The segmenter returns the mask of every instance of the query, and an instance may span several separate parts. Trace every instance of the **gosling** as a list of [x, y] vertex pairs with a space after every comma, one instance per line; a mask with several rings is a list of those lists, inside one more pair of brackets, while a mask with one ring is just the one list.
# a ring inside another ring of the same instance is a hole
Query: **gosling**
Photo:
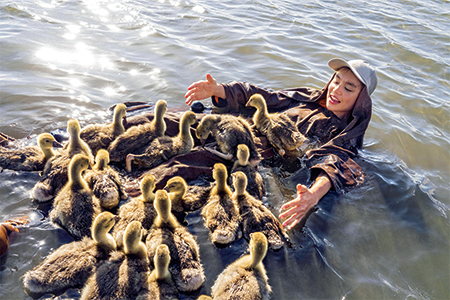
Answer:
[[82, 177], [85, 179], [93, 193], [100, 201], [101, 207], [108, 210], [118, 206], [120, 200], [127, 199], [127, 195], [122, 185], [121, 179], [117, 171], [109, 166], [109, 153], [105, 149], [101, 149], [97, 152], [96, 159], [96, 163], [93, 168], [85, 171]]
[[128, 154], [126, 160], [126, 168], [127, 172], [131, 172], [132, 168], [132, 161], [140, 168], [144, 168], [151, 169], [159, 165], [173, 157], [179, 155], [189, 153], [194, 145], [194, 141], [191, 133], [190, 126], [196, 122], [196, 118], [195, 113], [191, 111], [187, 111], [183, 115], [180, 122], [179, 133], [178, 135], [174, 137], [164, 136], [156, 138], [146, 149], [144, 153], [139, 155]]
[[92, 124], [85, 127], [81, 130], [80, 135], [81, 139], [87, 143], [91, 150], [94, 156], [101, 149], [108, 149], [109, 146], [117, 137], [125, 132], [125, 128], [122, 121], [126, 115], [126, 105], [121, 103], [115, 106], [113, 114], [113, 120], [111, 123], [103, 124]]
[[250, 152], [250, 161], [255, 164], [260, 161], [261, 157], [256, 150], [254, 139], [254, 136], [248, 123], [244, 118], [231, 115], [205, 115], [202, 119], [196, 130], [196, 136], [201, 140], [203, 144], [210, 134], [210, 132], [219, 145], [220, 152], [214, 149], [206, 148], [206, 149], [220, 157], [229, 160], [235, 159], [237, 154], [237, 146], [240, 144], [246, 144]]
[[277, 151], [282, 156], [288, 151], [294, 150], [300, 147], [306, 139], [298, 130], [298, 129], [292, 120], [283, 113], [278, 113], [268, 114], [267, 105], [265, 99], [259, 94], [253, 94], [250, 98], [246, 105], [247, 107], [252, 106], [256, 108], [256, 111], [253, 117], [253, 123], [261, 134], [266, 136], [268, 140]]
[[149, 262], [145, 245], [141, 240], [142, 236], [141, 225], [139, 221], [133, 221], [128, 225], [124, 234], [124, 252], [120, 251], [113, 251], [109, 259], [98, 266], [94, 273], [90, 276], [82, 290], [80, 299], [136, 299], [144, 288], [148, 280], [149, 271]]
[[69, 167], [69, 182], [60, 190], [55, 198], [53, 205], [53, 209], [49, 212], [50, 221], [59, 226], [65, 229], [76, 239], [80, 239], [86, 236], [91, 236], [90, 228], [95, 218], [101, 211], [100, 202], [98, 198], [94, 196], [86, 181], [82, 177], [81, 173], [86, 170], [89, 164], [89, 158], [82, 154], [76, 154], [71, 160]]
[[23, 277], [23, 281], [26, 292], [33, 297], [39, 296], [47, 293], [54, 294], [59, 294], [70, 288], [81, 288], [99, 263], [108, 258], [110, 252], [116, 250], [116, 242], [109, 232], [119, 218], [109, 212], [103, 212], [97, 216], [92, 227], [92, 238], [85, 237], [80, 241], [75, 241], [61, 246], [55, 250], [42, 262], [37, 266], [31, 270], [26, 272]]
[[239, 171], [233, 174], [233, 183], [236, 191], [233, 194], [233, 200], [239, 205], [239, 212], [242, 217], [241, 225], [244, 237], [249, 240], [252, 233], [257, 232], [263, 233], [267, 238], [270, 249], [277, 250], [283, 247], [284, 243], [289, 239], [285, 230], [279, 221], [267, 207], [263, 205], [263, 203], [252, 196], [246, 191], [247, 181], [246, 175], [242, 172]]
[[210, 233], [210, 238], [213, 243], [225, 245], [230, 243], [239, 238], [239, 226], [241, 218], [239, 214], [237, 203], [234, 202], [232, 198], [232, 192], [227, 183], [227, 170], [224, 164], [218, 163], [214, 165], [213, 174], [216, 184], [212, 189], [207, 203], [202, 209], [201, 214], [204, 220], [204, 224]]
[[39, 202], [44, 202], [53, 199], [68, 181], [68, 167], [72, 157], [77, 154], [83, 154], [87, 156], [91, 165], [92, 165], [94, 160], [91, 151], [86, 143], [80, 139], [80, 127], [78, 121], [75, 119], [68, 120], [67, 129], [70, 135], [69, 141], [65, 146], [64, 150], [60, 151], [54, 156], [47, 161], [41, 174], [41, 177], [31, 190], [31, 198]]
[[37, 136], [38, 146], [28, 146], [23, 148], [15, 149], [0, 147], [0, 169], [7, 169], [17, 171], [27, 171], [31, 172], [36, 171], [42, 171], [47, 161], [56, 155], [53, 148], [61, 148], [62, 146], [50, 133], [43, 133]]
[[173, 280], [172, 281], [172, 276], [168, 268], [170, 261], [170, 252], [168, 246], [164, 244], [162, 244], [157, 247], [155, 255], [153, 261], [155, 268], [151, 273], [149, 277], [147, 291], [139, 295], [138, 299], [166, 300], [174, 300], [179, 299], [179, 295], [178, 290]]
[[188, 292], [199, 289], [205, 280], [203, 268], [200, 260], [199, 249], [196, 239], [187, 229], [179, 224], [175, 217], [171, 212], [171, 203], [168, 195], [165, 190], [157, 190], [156, 197], [154, 205], [158, 215], [150, 232], [147, 237], [146, 242], [149, 258], [154, 257], [157, 247], [162, 244], [166, 244], [169, 247], [171, 260], [170, 259], [169, 269], [175, 283], [179, 291]]
[[137, 153], [142, 151], [157, 137], [163, 136], [166, 130], [166, 124], [164, 120], [164, 115], [167, 110], [167, 103], [163, 100], [158, 100], [154, 109], [154, 119], [150, 122], [128, 128], [125, 132], [115, 139], [110, 145], [108, 149], [110, 156], [110, 160], [113, 162], [124, 162], [129, 153]]
[[230, 173], [232, 174], [236, 172], [240, 171], [244, 172], [248, 179], [247, 190], [250, 194], [256, 197], [260, 200], [262, 200], [265, 193], [265, 186], [264, 181], [261, 175], [256, 166], [255, 166], [249, 162], [249, 150], [246, 144], [239, 144], [237, 148], [237, 160], [235, 161]]
[[266, 300], [270, 299], [271, 287], [268, 282], [268, 277], [262, 261], [265, 257], [267, 252], [267, 240], [264, 234], [257, 232], [252, 235], [249, 246], [251, 253], [240, 258], [231, 264], [219, 275], [211, 289], [211, 294], [214, 299], [229, 299], [258, 300], [256, 299]]
[[156, 211], [154, 207], [154, 202], [155, 196], [154, 192], [155, 186], [155, 178], [152, 174], [147, 174], [141, 179], [140, 185], [141, 195], [131, 199], [119, 208], [118, 212], [120, 219], [113, 228], [113, 235], [118, 243], [118, 248], [122, 248], [123, 234], [128, 224], [129, 224], [133, 221], [139, 221], [143, 228], [143, 233], [144, 239], [147, 235], [147, 232], [153, 224], [156, 217]]
[[204, 206], [209, 196], [211, 186], [188, 186], [185, 180], [180, 176], [175, 176], [168, 180], [164, 189], [169, 193], [169, 197], [171, 201], [172, 205], [172, 211], [177, 212], [190, 212], [195, 211], [199, 209]]

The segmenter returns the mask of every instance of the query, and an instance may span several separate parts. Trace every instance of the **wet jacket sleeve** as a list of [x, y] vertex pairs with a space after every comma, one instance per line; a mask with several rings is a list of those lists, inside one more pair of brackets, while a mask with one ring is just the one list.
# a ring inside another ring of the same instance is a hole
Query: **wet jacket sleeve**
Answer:
[[321, 171], [324, 171], [330, 179], [332, 184], [332, 189], [338, 192], [342, 192], [347, 188], [364, 182], [364, 174], [361, 168], [352, 158], [348, 150], [335, 146], [324, 146], [314, 151], [308, 152], [306, 156], [308, 158], [307, 162], [308, 166], [311, 171], [311, 179], [314, 180], [319, 175]]

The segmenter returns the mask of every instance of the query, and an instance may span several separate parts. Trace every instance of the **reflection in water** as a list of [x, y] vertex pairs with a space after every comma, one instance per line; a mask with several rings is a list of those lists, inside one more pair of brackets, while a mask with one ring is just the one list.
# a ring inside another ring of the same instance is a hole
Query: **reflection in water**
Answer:
[[50, 64], [57, 65], [78, 65], [84, 67], [88, 67], [93, 65], [95, 61], [95, 58], [91, 51], [89, 50], [87, 45], [83, 43], [77, 43], [74, 50], [72, 51], [59, 50], [54, 48], [46, 47], [40, 49], [36, 52], [36, 56], [40, 59]]

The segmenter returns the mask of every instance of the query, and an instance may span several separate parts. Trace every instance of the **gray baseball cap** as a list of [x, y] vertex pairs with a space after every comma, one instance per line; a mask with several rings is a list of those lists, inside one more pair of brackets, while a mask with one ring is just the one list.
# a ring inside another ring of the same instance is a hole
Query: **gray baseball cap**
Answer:
[[329, 67], [336, 71], [343, 67], [348, 67], [362, 83], [366, 85], [369, 94], [370, 96], [376, 87], [378, 82], [376, 73], [373, 67], [367, 62], [363, 60], [354, 60], [346, 61], [342, 59], [338, 58], [334, 58], [328, 61]]

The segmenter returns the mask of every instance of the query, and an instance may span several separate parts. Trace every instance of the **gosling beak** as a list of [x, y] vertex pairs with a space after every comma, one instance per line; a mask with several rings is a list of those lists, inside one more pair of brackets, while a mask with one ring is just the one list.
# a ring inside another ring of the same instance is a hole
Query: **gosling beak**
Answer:
[[168, 186], [166, 186], [162, 189], [164, 190], [168, 192], [169, 192], [169, 190]]
[[115, 215], [114, 218], [115, 222], [117, 222], [122, 218], [118, 215]]
[[250, 101], [248, 101], [245, 106], [246, 107], [250, 107], [251, 105], [250, 106]]
[[123, 117], [122, 118], [122, 123], [125, 128], [127, 125], [127, 117], [125, 116]]
[[203, 148], [205, 146], [206, 140], [204, 139], [200, 139], [202, 146]]
[[52, 147], [57, 148], [61, 148], [64, 146], [62, 144], [55, 140], [54, 142], [53, 140]]

